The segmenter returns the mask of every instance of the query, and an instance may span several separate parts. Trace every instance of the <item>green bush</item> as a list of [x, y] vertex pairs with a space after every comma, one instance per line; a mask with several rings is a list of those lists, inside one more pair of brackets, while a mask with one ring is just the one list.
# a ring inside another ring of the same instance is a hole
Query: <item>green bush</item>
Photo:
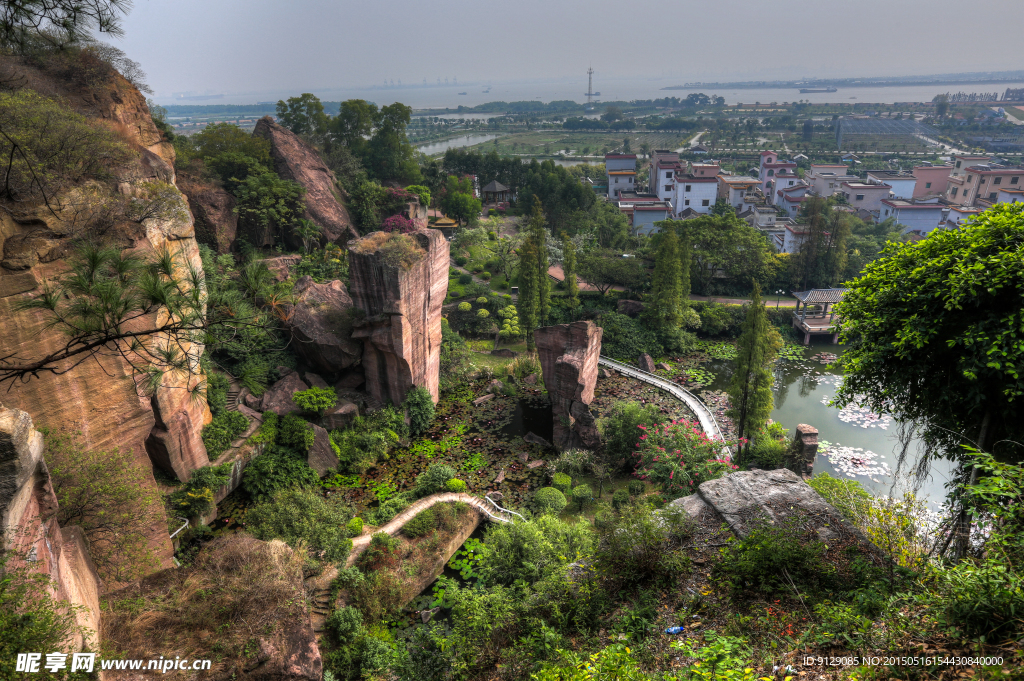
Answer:
[[608, 416], [600, 420], [598, 425], [601, 432], [606, 456], [621, 470], [631, 469], [635, 463], [636, 445], [642, 432], [640, 425], [651, 426], [662, 423], [666, 418], [654, 404], [642, 405], [636, 402], [619, 402], [614, 404]]
[[294, 403], [307, 412], [315, 413], [322, 417], [327, 411], [335, 406], [338, 399], [334, 387], [324, 388], [313, 387], [303, 391], [297, 391], [291, 396]]
[[612, 504], [615, 509], [619, 510], [630, 502], [630, 495], [626, 489], [619, 489], [614, 492], [612, 500]]
[[267, 411], [262, 414], [263, 419], [259, 429], [247, 440], [251, 444], [259, 444], [272, 445], [276, 443], [280, 419], [276, 413]]
[[[468, 261], [468, 257], [459, 255], [461, 256], [455, 256], [454, 260], [457, 266], [464, 267]], [[466, 281], [465, 283], [470, 283]], [[471, 277], [470, 280], [471, 282]]]
[[644, 483], [639, 480], [630, 480], [627, 487], [629, 496], [632, 497], [636, 497], [640, 496], [644, 493], [645, 487]]
[[472, 310], [472, 304], [467, 301], [459, 303], [457, 307], [458, 311], [463, 312], [468, 312]]
[[347, 523], [347, 532], [349, 537], [356, 537], [363, 533], [364, 523], [362, 518], [358, 517], [354, 517]]
[[403, 406], [409, 417], [409, 430], [411, 435], [419, 435], [427, 429], [434, 418], [435, 412], [435, 406], [430, 393], [427, 389], [420, 386], [414, 386], [407, 394]]
[[217, 466], [207, 466], [194, 470], [190, 476], [189, 481], [180, 487], [167, 498], [168, 504], [174, 515], [189, 518], [207, 515], [214, 507], [214, 493], [230, 481], [232, 464], [228, 462]]
[[433, 508], [429, 508], [420, 512], [406, 523], [402, 528], [402, 532], [407, 536], [414, 538], [424, 536], [437, 527], [437, 522]]
[[491, 272], [489, 271], [484, 270], [479, 274], [480, 278], [486, 281], [491, 280], [492, 276]]
[[555, 473], [552, 479], [552, 486], [563, 493], [566, 493], [570, 492], [572, 480], [570, 476], [564, 473], [558, 472], [560, 473]]
[[398, 554], [401, 544], [399, 540], [384, 532], [377, 532], [372, 535], [370, 543], [359, 559], [360, 567], [365, 570], [374, 571], [397, 566], [399, 558]]
[[744, 458], [746, 462], [767, 470], [773, 470], [784, 467], [784, 462], [787, 444], [782, 441], [772, 438], [765, 434], [761, 434], [751, 443], [749, 455]]
[[454, 493], [464, 493], [467, 489], [467, 485], [465, 481], [457, 478], [453, 478], [445, 483], [446, 491]]
[[511, 287], [510, 286], [509, 282], [507, 280], [503, 280], [499, 282], [498, 287], [503, 290], [507, 290]]
[[485, 266], [486, 270], [494, 270], [500, 268], [501, 262], [497, 259], [491, 259], [486, 261]]
[[560, 490], [553, 487], [545, 487], [539, 489], [534, 495], [533, 502], [535, 507], [539, 513], [544, 514], [546, 513], [557, 514], [561, 512], [567, 504], [567, 500], [565, 496]]
[[230, 383], [228, 378], [224, 375], [211, 370], [207, 372], [206, 387], [206, 394], [207, 402], [213, 416], [216, 417], [226, 409], [226, 398]]
[[763, 523], [755, 527], [747, 537], [723, 550], [722, 559], [716, 567], [717, 571], [729, 580], [734, 590], [740, 592], [748, 589], [769, 593], [790, 591], [789, 579], [796, 584], [813, 587], [830, 585], [835, 573], [834, 569], [823, 561], [824, 545], [820, 540], [805, 535], [795, 521], [789, 521], [777, 526]]
[[872, 495], [864, 489], [860, 483], [854, 480], [834, 478], [826, 472], [815, 474], [808, 483], [827, 502], [849, 520], [856, 522], [863, 518], [872, 502]]
[[472, 275], [467, 273], [462, 273], [458, 279], [458, 283], [464, 286], [472, 283], [473, 279]]
[[299, 453], [305, 455], [312, 446], [315, 439], [315, 434], [311, 424], [296, 414], [287, 414], [280, 419], [276, 444], [292, 449]]
[[269, 499], [280, 490], [295, 486], [305, 488], [315, 487], [319, 482], [319, 477], [306, 461], [304, 457], [297, 455], [294, 451], [275, 446], [252, 460], [246, 468], [243, 477], [243, 486], [248, 494], [255, 500], [262, 501]]
[[572, 497], [579, 505], [580, 510], [582, 510], [585, 504], [589, 503], [593, 499], [593, 494], [590, 485], [582, 484], [572, 488]]
[[969, 561], [938, 571], [940, 591], [944, 597], [935, 604], [941, 611], [946, 624], [957, 628], [966, 636], [972, 638], [983, 636], [990, 640], [1002, 640], [1024, 629], [1022, 617], [1024, 613], [1024, 578], [1009, 565], [999, 559], [988, 558], [976, 564]]
[[639, 500], [621, 506], [619, 512], [602, 531], [596, 558], [603, 569], [624, 583], [637, 583], [660, 577], [678, 578], [678, 573], [686, 568], [687, 560], [684, 554], [674, 550], [693, 534], [693, 522], [682, 507], [668, 506], [656, 512], [651, 505]]
[[201, 436], [210, 459], [214, 459], [228, 449], [233, 441], [239, 437], [249, 426], [249, 421], [244, 415], [236, 411], [222, 411], [211, 423], [204, 427]]
[[584, 522], [566, 522], [551, 514], [546, 514], [527, 521], [518, 521], [510, 524], [490, 523], [485, 535], [485, 548], [479, 570], [484, 583], [490, 585], [510, 585], [522, 580], [528, 583], [534, 583], [568, 561], [574, 561], [591, 554], [595, 544], [595, 535], [589, 524]]
[[399, 494], [380, 503], [378, 507], [373, 513], [371, 517], [371, 521], [374, 525], [379, 526], [383, 525], [391, 520], [412, 503], [413, 494], [407, 492]]
[[361, 474], [386, 455], [391, 447], [396, 445], [407, 432], [403, 414], [393, 407], [388, 406], [367, 416], [356, 416], [352, 424], [345, 430], [335, 430], [330, 433], [331, 442], [339, 461], [338, 469], [340, 473], [353, 474]]
[[352, 541], [347, 537], [350, 512], [340, 501], [340, 497], [325, 499], [313, 490], [293, 488], [279, 491], [271, 498], [255, 505], [246, 514], [246, 527], [256, 538], [264, 540], [280, 539], [294, 547], [302, 543], [308, 548], [311, 556], [328, 563], [343, 563], [352, 547]]
[[442, 463], [433, 463], [422, 473], [417, 476], [414, 491], [417, 497], [422, 497], [437, 493], [445, 489], [446, 483], [450, 480], [456, 477], [456, 472], [452, 467]]

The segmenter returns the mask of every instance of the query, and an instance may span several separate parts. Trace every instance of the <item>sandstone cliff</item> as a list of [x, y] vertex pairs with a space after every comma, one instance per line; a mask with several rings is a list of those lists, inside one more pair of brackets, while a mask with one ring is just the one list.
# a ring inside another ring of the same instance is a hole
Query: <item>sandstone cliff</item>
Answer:
[[26, 412], [0, 406], [0, 548], [14, 550], [17, 561], [25, 560], [37, 570], [51, 578], [52, 589], [51, 596], [83, 607], [74, 614], [83, 631], [70, 643], [77, 651], [86, 646], [96, 649], [100, 618], [99, 599], [100, 581], [90, 557], [84, 537], [79, 527], [60, 528], [55, 520], [58, 504], [43, 457], [43, 437], [34, 427], [32, 420]]
[[539, 328], [533, 333], [543, 371], [543, 378], [552, 403], [554, 424], [553, 433], [553, 444], [560, 450], [575, 448], [596, 449], [600, 444], [600, 436], [589, 407], [594, 395], [601, 345], [602, 329], [589, 320]]
[[234, 211], [237, 199], [224, 188], [183, 175], [178, 182], [179, 188], [187, 198], [194, 218], [196, 239], [199, 243], [207, 245], [219, 254], [228, 253], [233, 249], [237, 235], [238, 217]]
[[438, 230], [422, 229], [409, 235], [423, 252], [417, 261], [408, 265], [389, 264], [386, 253], [389, 236], [378, 232], [354, 242], [349, 248], [352, 300], [366, 315], [353, 332], [352, 339], [363, 339], [363, 363], [367, 391], [376, 401], [400, 404], [411, 386], [424, 386], [437, 402], [441, 337], [441, 308], [447, 292], [449, 257], [449, 243]]
[[[253, 134], [270, 141], [274, 169], [281, 178], [294, 181], [306, 190], [305, 200], [306, 208], [304, 217], [314, 222], [322, 228], [324, 238], [330, 242], [344, 243], [358, 236], [347, 209], [340, 201], [341, 193], [333, 173], [326, 165], [317, 152], [294, 133], [273, 121], [272, 117], [266, 116], [257, 122]], [[302, 247], [300, 241], [292, 234], [276, 235], [284, 238], [296, 248]]]

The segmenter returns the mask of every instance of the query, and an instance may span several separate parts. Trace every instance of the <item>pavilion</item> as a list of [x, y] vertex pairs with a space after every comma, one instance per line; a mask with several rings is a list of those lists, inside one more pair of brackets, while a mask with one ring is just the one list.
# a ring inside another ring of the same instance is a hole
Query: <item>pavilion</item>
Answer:
[[495, 180], [493, 180], [482, 189], [483, 200], [484, 204], [509, 202], [511, 195], [511, 190], [507, 187]]
[[811, 335], [832, 335], [832, 344], [838, 343], [838, 321], [835, 317], [834, 304], [840, 302], [848, 289], [842, 288], [833, 288], [829, 289], [813, 289], [808, 291], [792, 293], [797, 300], [793, 323], [793, 327], [804, 334], [804, 344], [809, 346]]

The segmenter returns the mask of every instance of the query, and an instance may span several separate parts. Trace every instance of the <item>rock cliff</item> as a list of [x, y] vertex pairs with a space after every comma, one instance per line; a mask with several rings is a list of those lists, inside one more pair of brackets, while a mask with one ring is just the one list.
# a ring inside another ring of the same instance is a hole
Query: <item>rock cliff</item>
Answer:
[[55, 517], [58, 504], [43, 457], [43, 438], [26, 412], [0, 406], [0, 550], [14, 549], [16, 562], [24, 561], [52, 579], [52, 597], [83, 607], [74, 614], [82, 630], [71, 643], [76, 650], [86, 646], [96, 649], [100, 618], [99, 599], [100, 580], [90, 558], [84, 536], [78, 527], [59, 528]]
[[589, 407], [594, 395], [601, 345], [602, 329], [589, 320], [539, 328], [533, 333], [543, 371], [543, 379], [552, 403], [553, 419], [553, 444], [560, 450], [576, 448], [595, 449], [600, 445], [600, 436]]
[[342, 282], [334, 281], [327, 284], [317, 284], [308, 275], [295, 282], [293, 293], [297, 302], [287, 313], [286, 326], [290, 329], [293, 340], [292, 347], [314, 370], [329, 375], [334, 375], [358, 362], [362, 354], [362, 343], [351, 338], [353, 326], [363, 316], [353, 306], [353, 302]]
[[[281, 178], [294, 181], [306, 190], [305, 200], [306, 208], [304, 217], [313, 221], [323, 229], [323, 236], [330, 242], [344, 243], [359, 236], [347, 210], [340, 200], [341, 193], [333, 173], [326, 165], [316, 151], [291, 131], [278, 124], [271, 117], [267, 116], [257, 122], [253, 134], [270, 141], [274, 169]], [[279, 236], [294, 242], [296, 248], [302, 246], [291, 233]]]
[[194, 219], [196, 240], [200, 243], [205, 244], [220, 254], [228, 253], [233, 249], [238, 230], [238, 216], [234, 211], [236, 199], [224, 188], [183, 175], [178, 183], [179, 189], [187, 196]]
[[349, 245], [351, 293], [354, 304], [367, 315], [355, 328], [351, 338], [363, 340], [363, 363], [367, 393], [378, 402], [400, 404], [412, 386], [425, 387], [437, 402], [441, 340], [441, 308], [447, 292], [449, 257], [449, 243], [438, 230], [423, 229], [408, 235], [422, 251], [411, 264], [390, 264], [388, 253], [392, 236], [376, 232]]

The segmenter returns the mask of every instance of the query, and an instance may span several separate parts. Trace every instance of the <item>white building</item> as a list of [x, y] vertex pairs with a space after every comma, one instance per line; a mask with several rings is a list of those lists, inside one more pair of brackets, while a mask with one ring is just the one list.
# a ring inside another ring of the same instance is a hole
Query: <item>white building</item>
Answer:
[[911, 173], [906, 172], [886, 171], [873, 170], [867, 172], [867, 182], [870, 184], [887, 185], [891, 188], [892, 198], [909, 200], [913, 198], [916, 190], [917, 182], [917, 178]]
[[678, 153], [665, 150], [657, 150], [652, 153], [649, 174], [649, 193], [657, 196], [660, 200], [671, 201], [674, 194], [675, 175], [682, 170]]
[[674, 192], [672, 202], [676, 216], [688, 208], [696, 212], [704, 214], [710, 213], [716, 202], [718, 190], [718, 182], [716, 177], [697, 177], [687, 174], [680, 174], [675, 177]]
[[950, 206], [946, 219], [946, 225], [949, 227], [955, 227], [960, 225], [964, 222], [982, 212], [981, 208], [958, 206]]
[[636, 154], [605, 154], [605, 161], [608, 186], [608, 196], [613, 200], [617, 199], [621, 191], [635, 191], [636, 185]]
[[864, 182], [843, 182], [840, 191], [851, 207], [866, 210], [877, 216], [882, 207], [883, 200], [891, 198], [892, 188], [885, 184], [871, 184]]
[[803, 203], [808, 197], [809, 186], [801, 182], [793, 186], [789, 186], [777, 190], [775, 205], [783, 210], [792, 218], [797, 217]]
[[1024, 188], [1011, 189], [1009, 188], [1000, 189], [997, 195], [997, 203], [1024, 203]]
[[758, 197], [760, 197], [760, 202], [764, 202], [765, 198], [760, 192], [760, 181], [756, 178], [747, 176], [717, 175], [718, 189], [717, 198], [723, 199], [736, 210], [737, 214], [748, 210], [755, 205], [758, 205]]
[[857, 176], [848, 174], [848, 166], [839, 164], [811, 164], [810, 168], [805, 174], [804, 179], [808, 184], [814, 194], [823, 197], [831, 196], [840, 190], [841, 183], [860, 180]]
[[[764, 151], [760, 154], [759, 177], [762, 191], [770, 202], [774, 202], [775, 190], [789, 186], [793, 186], [793, 182], [798, 178], [796, 174], [797, 163], [788, 161], [780, 161], [776, 152]], [[776, 183], [776, 178], [781, 178], [781, 184]]]
[[882, 207], [879, 219], [884, 220], [892, 216], [898, 224], [903, 227], [902, 233], [914, 233], [922, 236], [937, 228], [941, 223], [945, 222], [948, 211], [947, 207], [937, 201], [920, 203], [898, 199], [885, 199], [881, 201]]

